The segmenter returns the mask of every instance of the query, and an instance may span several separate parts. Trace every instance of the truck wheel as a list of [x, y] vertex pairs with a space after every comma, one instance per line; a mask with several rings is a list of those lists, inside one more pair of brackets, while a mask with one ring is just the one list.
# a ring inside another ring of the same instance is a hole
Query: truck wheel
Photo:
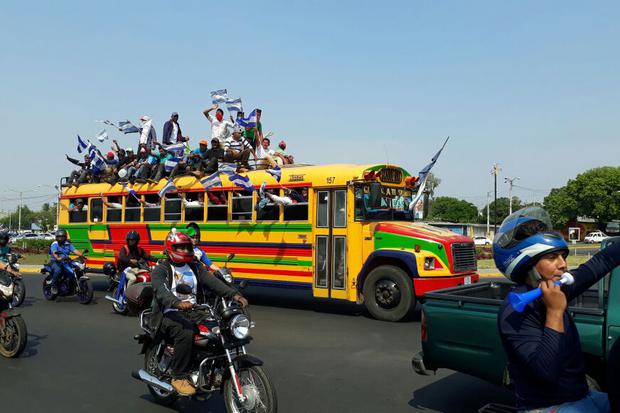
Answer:
[[411, 278], [401, 268], [391, 265], [382, 265], [372, 270], [366, 279], [363, 288], [364, 302], [367, 309], [374, 318], [385, 321], [398, 321], [406, 317], [416, 307], [416, 302]]

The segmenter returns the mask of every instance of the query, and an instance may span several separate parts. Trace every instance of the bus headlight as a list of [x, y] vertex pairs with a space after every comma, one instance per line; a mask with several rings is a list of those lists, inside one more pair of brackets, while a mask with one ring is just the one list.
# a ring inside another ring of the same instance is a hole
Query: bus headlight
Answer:
[[424, 269], [427, 270], [434, 270], [436, 266], [435, 265], [435, 258], [433, 257], [425, 257], [424, 260]]
[[251, 324], [249, 319], [246, 315], [240, 314], [233, 317], [230, 323], [230, 330], [235, 338], [242, 340], [248, 336]]

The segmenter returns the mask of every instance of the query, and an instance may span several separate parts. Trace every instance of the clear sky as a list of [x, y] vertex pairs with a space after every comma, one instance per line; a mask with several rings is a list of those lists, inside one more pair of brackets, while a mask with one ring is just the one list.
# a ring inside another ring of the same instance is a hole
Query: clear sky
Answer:
[[[443, 180], [436, 194], [464, 198], [480, 206], [484, 204], [493, 162], [501, 163], [499, 195], [506, 194], [505, 176], [520, 176], [517, 184], [537, 191], [516, 189], [515, 194], [526, 200], [540, 200], [550, 188], [560, 186], [580, 172], [593, 167], [620, 164], [619, 113], [620, 102], [620, 3], [611, 1], [584, 2], [570, 1], [415, 1], [389, 2], [344, 1], [212, 2], [111, 1], [37, 2], [4, 0], [0, 12], [0, 112], [4, 177], [0, 187], [0, 209], [14, 208], [16, 194], [7, 189], [31, 189], [39, 185], [53, 185], [72, 168], [63, 154], [76, 155], [76, 134], [92, 138], [103, 128], [95, 119], [136, 120], [145, 113], [154, 119], [158, 134], [173, 110], [179, 112], [181, 128], [194, 142], [210, 135], [209, 124], [200, 112], [210, 104], [209, 91], [227, 87], [229, 95], [242, 98], [247, 112], [256, 107], [262, 108], [264, 131], [273, 131], [276, 142], [283, 138], [298, 161], [313, 163], [390, 161], [415, 173], [427, 163], [448, 134], [451, 139], [433, 172]], [[124, 146], [137, 145], [137, 135], [120, 135], [107, 129]], [[51, 187], [43, 186], [23, 197], [53, 195]], [[34, 207], [43, 198], [27, 200]]]

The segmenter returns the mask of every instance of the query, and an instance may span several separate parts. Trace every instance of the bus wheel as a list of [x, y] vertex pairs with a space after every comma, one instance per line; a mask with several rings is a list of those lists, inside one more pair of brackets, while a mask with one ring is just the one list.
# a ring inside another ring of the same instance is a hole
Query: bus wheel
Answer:
[[415, 308], [416, 304], [412, 280], [403, 270], [398, 267], [390, 265], [382, 265], [372, 270], [366, 279], [363, 288], [364, 302], [367, 309], [374, 318], [385, 321], [398, 321], [406, 317]]

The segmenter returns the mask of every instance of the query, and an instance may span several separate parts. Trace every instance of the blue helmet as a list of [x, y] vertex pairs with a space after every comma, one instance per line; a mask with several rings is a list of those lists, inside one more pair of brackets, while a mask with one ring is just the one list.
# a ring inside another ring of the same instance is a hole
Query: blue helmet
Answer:
[[494, 260], [497, 268], [506, 277], [515, 282], [522, 282], [527, 271], [534, 266], [540, 257], [546, 254], [560, 251], [568, 253], [568, 246], [562, 235], [552, 230], [551, 220], [547, 212], [539, 207], [527, 207], [513, 213], [504, 220], [494, 238], [493, 245]]

